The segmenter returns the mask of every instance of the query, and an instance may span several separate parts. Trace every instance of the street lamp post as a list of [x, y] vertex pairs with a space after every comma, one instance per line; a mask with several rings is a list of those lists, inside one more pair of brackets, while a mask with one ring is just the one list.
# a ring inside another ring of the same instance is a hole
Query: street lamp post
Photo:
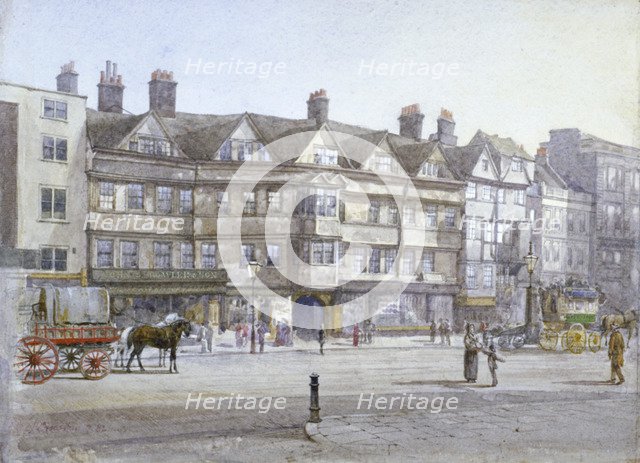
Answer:
[[533, 254], [532, 241], [529, 241], [529, 252], [524, 258], [529, 276], [529, 284], [527, 290], [525, 321], [526, 337], [528, 342], [537, 342], [537, 333], [535, 332], [535, 328], [533, 324], [533, 297], [532, 276], [539, 257]]
[[251, 316], [251, 324], [250, 351], [251, 355], [256, 353], [255, 325], [255, 281], [260, 270], [262, 266], [259, 262], [255, 261], [250, 261], [248, 264], [251, 273], [252, 287]]

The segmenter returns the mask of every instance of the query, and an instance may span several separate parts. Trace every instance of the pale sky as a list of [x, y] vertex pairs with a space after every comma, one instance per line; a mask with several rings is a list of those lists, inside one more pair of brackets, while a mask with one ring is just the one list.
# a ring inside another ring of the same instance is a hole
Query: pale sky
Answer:
[[[514, 138], [532, 153], [553, 128], [574, 127], [615, 142], [640, 146], [638, 125], [639, 25], [638, 2], [632, 0], [518, 1], [387, 1], [187, 1], [13, 1], [0, 2], [0, 79], [38, 87], [55, 88], [55, 78], [61, 65], [73, 59], [80, 76], [80, 93], [88, 96], [88, 106], [96, 108], [99, 73], [108, 58], [117, 63], [125, 84], [124, 108], [136, 114], [148, 110], [148, 81], [154, 68], [172, 70], [178, 83], [178, 111], [223, 114], [247, 111], [296, 118], [306, 118], [306, 100], [313, 89], [325, 88], [330, 98], [330, 119], [397, 133], [400, 107], [418, 102], [425, 114], [424, 137], [435, 130], [435, 120], [443, 106], [453, 111], [460, 143], [467, 143], [477, 129]], [[210, 74], [186, 72], [189, 63], [209, 63]], [[253, 72], [242, 62], [262, 66], [263, 74]]]

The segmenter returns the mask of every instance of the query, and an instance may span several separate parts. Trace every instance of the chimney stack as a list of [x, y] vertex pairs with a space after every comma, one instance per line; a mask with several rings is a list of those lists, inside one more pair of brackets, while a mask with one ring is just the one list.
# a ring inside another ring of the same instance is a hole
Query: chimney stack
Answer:
[[437, 133], [430, 135], [429, 140], [436, 140], [445, 145], [453, 146], [457, 145], [457, 136], [454, 135], [455, 125], [453, 118], [452, 112], [444, 108], [441, 108], [441, 113], [437, 120]]
[[173, 79], [173, 72], [158, 69], [152, 72], [149, 84], [149, 109], [157, 112], [162, 117], [175, 118], [176, 114], [176, 91], [177, 83]]
[[416, 103], [402, 108], [400, 117], [398, 118], [399, 124], [399, 131], [401, 136], [418, 140], [422, 139], [422, 128], [424, 116], [420, 111], [420, 105]]
[[75, 62], [70, 60], [70, 62], [61, 66], [60, 74], [56, 77], [57, 85], [57, 91], [62, 92], [78, 95], [78, 73], [74, 69]]
[[328, 121], [328, 112], [329, 98], [327, 97], [325, 89], [320, 89], [311, 93], [307, 102], [308, 111], [307, 114], [307, 119], [315, 119], [317, 127]]
[[117, 73], [117, 64], [113, 62], [113, 68], [111, 61], [107, 61], [105, 71], [101, 71], [100, 76], [100, 82], [98, 85], [98, 110], [103, 112], [122, 113], [124, 85], [122, 83], [122, 76]]
[[537, 150], [537, 151], [536, 155], [542, 157], [546, 157], [547, 153], [547, 148], [545, 147], [539, 147]]

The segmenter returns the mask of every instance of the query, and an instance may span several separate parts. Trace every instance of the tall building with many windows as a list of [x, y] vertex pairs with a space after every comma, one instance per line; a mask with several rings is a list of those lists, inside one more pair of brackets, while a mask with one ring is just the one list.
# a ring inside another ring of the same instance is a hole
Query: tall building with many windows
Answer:
[[79, 280], [79, 274], [86, 265], [84, 222], [86, 210], [86, 182], [85, 171], [86, 138], [85, 134], [86, 98], [77, 94], [77, 77], [72, 63], [63, 66], [57, 78], [57, 91], [46, 90], [0, 81], [0, 155], [3, 161], [0, 177], [2, 188], [0, 196], [0, 248], [15, 250], [10, 255], [23, 261], [20, 265], [38, 271], [36, 277], [44, 280], [55, 279], [64, 284], [74, 284], [72, 280]]

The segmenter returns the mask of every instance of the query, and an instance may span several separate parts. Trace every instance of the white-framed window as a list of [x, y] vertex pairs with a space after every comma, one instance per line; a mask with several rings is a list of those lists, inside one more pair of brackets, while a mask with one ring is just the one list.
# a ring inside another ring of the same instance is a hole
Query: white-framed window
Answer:
[[492, 187], [487, 185], [484, 185], [482, 188], [482, 199], [485, 201], [491, 201], [492, 199]]
[[491, 288], [493, 285], [493, 267], [490, 265], [484, 265], [483, 270], [483, 287], [486, 288]]
[[380, 269], [381, 249], [379, 248], [372, 248], [368, 263], [368, 272], [374, 274], [380, 273]]
[[100, 181], [98, 186], [99, 192], [99, 209], [112, 210], [115, 208], [115, 186], [113, 182], [104, 181]]
[[98, 268], [109, 268], [114, 266], [113, 258], [114, 244], [113, 240], [97, 240], [96, 242], [97, 258], [96, 262]]
[[466, 189], [465, 196], [468, 199], [476, 199], [477, 189], [477, 184], [474, 182], [468, 182]]
[[415, 209], [411, 206], [404, 206], [403, 209], [403, 224], [406, 225], [415, 225]]
[[224, 191], [217, 191], [216, 196], [218, 211], [218, 213], [225, 213], [225, 214], [229, 212], [229, 201], [228, 192]]
[[67, 161], [67, 139], [44, 135], [43, 139], [42, 156], [43, 160], [53, 160], [62, 162]]
[[217, 264], [216, 259], [216, 245], [213, 243], [201, 243], [201, 250], [202, 262], [201, 267], [205, 269], [215, 269]]
[[472, 240], [474, 240], [478, 238], [477, 227], [477, 220], [474, 218], [470, 218], [466, 220], [466, 238]]
[[505, 191], [503, 188], [499, 188], [497, 191], [497, 201], [500, 203], [505, 203]]
[[404, 250], [402, 257], [402, 261], [401, 270], [402, 274], [406, 275], [410, 275], [415, 273], [416, 269], [415, 264], [415, 256], [413, 250]]
[[435, 253], [432, 251], [424, 251], [423, 256], [422, 269], [423, 273], [433, 273], [435, 268]]
[[336, 204], [337, 206], [336, 192], [332, 190], [327, 190], [318, 189], [315, 194], [311, 198], [315, 200], [315, 216], [332, 217], [336, 217]]
[[513, 157], [511, 165], [511, 170], [515, 172], [522, 172], [523, 170], [523, 163], [522, 159]]
[[40, 267], [42, 270], [67, 271], [67, 261], [68, 253], [67, 248], [46, 246], [40, 249], [41, 256]]
[[244, 200], [244, 204], [243, 213], [250, 215], [255, 215], [256, 211], [256, 205], [255, 192], [244, 192], [243, 194]]
[[[169, 141], [163, 138], [147, 136], [142, 136], [142, 135], [138, 137], [137, 151], [144, 154], [159, 156], [171, 156], [171, 145]], [[130, 148], [133, 150], [134, 146], [133, 148], [130, 144]]]
[[380, 202], [377, 200], [371, 200], [369, 205], [368, 214], [367, 218], [369, 223], [379, 223], [380, 219]]
[[194, 269], [194, 251], [193, 244], [189, 242], [181, 242], [180, 245], [180, 265], [182, 269]]
[[483, 224], [484, 234], [484, 241], [487, 243], [491, 243], [494, 241], [493, 230], [493, 222], [483, 221], [482, 224]]
[[375, 170], [382, 172], [392, 172], [392, 160], [390, 156], [384, 155], [375, 155]]
[[162, 186], [158, 186], [156, 189], [156, 212], [161, 213], [167, 214], [172, 212], [172, 193], [173, 191], [172, 187]]
[[228, 161], [232, 160], [232, 151], [231, 142], [230, 140], [226, 140], [222, 145], [219, 151], [219, 156], [220, 160], [224, 161]]
[[41, 205], [40, 212], [40, 219], [47, 220], [66, 220], [66, 188], [42, 187], [40, 189], [40, 200]]
[[44, 99], [43, 104], [43, 117], [53, 119], [67, 120], [67, 103], [62, 101], [52, 100], [48, 99]]
[[325, 147], [316, 147], [314, 159], [314, 164], [329, 165], [337, 165], [338, 155], [337, 150]]
[[144, 209], [144, 184], [127, 184], [127, 210], [140, 210]]
[[359, 274], [363, 272], [365, 268], [366, 254], [366, 249], [359, 247], [355, 247], [353, 251], [353, 264], [352, 269], [354, 274]]
[[334, 252], [334, 243], [330, 241], [312, 241], [311, 245], [312, 253], [312, 259], [311, 263], [319, 265], [330, 265], [335, 263]]
[[384, 271], [385, 273], [389, 273], [393, 271], [393, 267], [397, 256], [397, 249], [392, 248], [388, 248], [385, 250], [384, 257]]
[[524, 205], [525, 203], [525, 191], [523, 190], [516, 190], [514, 193], [514, 204], [520, 205]]
[[451, 228], [456, 226], [456, 210], [455, 208], [447, 207], [445, 210], [445, 221], [444, 219], [445, 226]]
[[132, 241], [121, 241], [121, 268], [131, 268], [135, 269], [139, 267], [138, 254], [139, 246], [138, 242]]
[[193, 212], [193, 189], [180, 189], [179, 194], [179, 214], [189, 214]]
[[437, 226], [437, 206], [435, 205], [427, 205], [426, 208], [426, 226], [432, 228], [438, 227]]
[[466, 270], [466, 284], [467, 288], [472, 289], [476, 288], [476, 274], [475, 267], [472, 265], [467, 265]]
[[238, 161], [251, 161], [253, 158], [253, 145], [252, 141], [236, 141], [238, 153]]
[[278, 191], [268, 191], [268, 205], [269, 209], [273, 211], [278, 212], [281, 210], [281, 199], [280, 192]]
[[388, 224], [393, 225], [397, 225], [399, 216], [398, 210], [397, 206], [393, 203], [390, 203], [388, 207], [388, 221], [387, 219]]
[[154, 268], [159, 269], [167, 269], [171, 268], [171, 254], [172, 246], [170, 242], [154, 242]]
[[281, 251], [279, 245], [269, 244], [267, 247], [267, 266], [271, 267], [280, 265], [281, 259]]
[[424, 163], [421, 169], [421, 173], [424, 175], [432, 177], [438, 177], [439, 171], [439, 165], [435, 163], [429, 162], [425, 162], [427, 163]]

